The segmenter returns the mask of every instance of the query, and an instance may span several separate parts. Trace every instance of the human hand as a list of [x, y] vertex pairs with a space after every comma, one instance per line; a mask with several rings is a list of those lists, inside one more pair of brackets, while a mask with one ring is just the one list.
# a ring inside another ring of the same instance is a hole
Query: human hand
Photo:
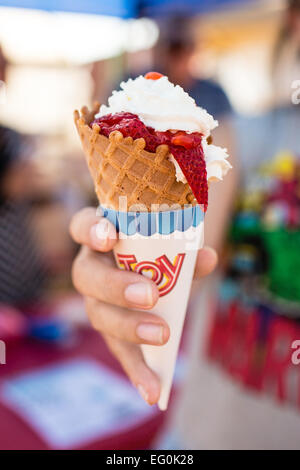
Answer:
[[[101, 333], [110, 350], [120, 363], [131, 381], [136, 387], [147, 403], [153, 404], [158, 401], [160, 393], [160, 384], [159, 379], [153, 371], [146, 365], [139, 344], [163, 345], [168, 341], [170, 333], [167, 323], [157, 315], [147, 312], [157, 303], [159, 296], [158, 288], [155, 283], [146, 277], [133, 272], [120, 270], [116, 266], [111, 252], [118, 239], [114, 226], [107, 219], [97, 216], [94, 208], [86, 208], [75, 214], [70, 225], [70, 232], [74, 241], [82, 245], [81, 249], [73, 264], [72, 275], [74, 286], [85, 298], [87, 314], [94, 329]], [[204, 277], [211, 273], [217, 264], [217, 256], [215, 251], [210, 248], [204, 248], [199, 251], [195, 271], [196, 278]]]

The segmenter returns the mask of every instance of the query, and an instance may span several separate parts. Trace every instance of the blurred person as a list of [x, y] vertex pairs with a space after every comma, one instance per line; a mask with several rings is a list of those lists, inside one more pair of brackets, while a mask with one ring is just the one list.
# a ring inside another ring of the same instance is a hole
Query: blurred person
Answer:
[[25, 138], [15, 131], [0, 125], [0, 303], [9, 304], [19, 306], [38, 300], [42, 294], [45, 277], [45, 272], [42, 260], [37, 248], [30, 226], [30, 199], [39, 186], [38, 176], [28, 158], [28, 148]]
[[232, 108], [229, 100], [225, 92], [220, 85], [211, 79], [195, 78], [191, 73], [191, 69], [190, 64], [196, 49], [195, 34], [195, 25], [191, 19], [183, 16], [175, 16], [161, 23], [160, 28], [160, 37], [158, 42], [154, 49], [154, 69], [168, 76], [170, 81], [179, 85], [195, 100], [197, 104], [205, 109], [212, 115], [219, 119], [232, 115]]
[[209, 195], [209, 208], [206, 215], [205, 236], [210, 246], [220, 252], [226, 229], [226, 223], [228, 219], [238, 176], [238, 164], [235, 157], [235, 133], [233, 124], [234, 114], [230, 101], [221, 86], [211, 79], [197, 79], [191, 73], [190, 63], [196, 49], [195, 36], [195, 29], [196, 25], [190, 18], [182, 16], [175, 16], [162, 23], [160, 27], [160, 38], [154, 50], [154, 62], [155, 70], [158, 70], [168, 76], [170, 81], [181, 86], [196, 101], [197, 105], [205, 109], [218, 120], [219, 126], [213, 131], [213, 138], [214, 144], [227, 148], [233, 169], [223, 181], [221, 187], [211, 184]]

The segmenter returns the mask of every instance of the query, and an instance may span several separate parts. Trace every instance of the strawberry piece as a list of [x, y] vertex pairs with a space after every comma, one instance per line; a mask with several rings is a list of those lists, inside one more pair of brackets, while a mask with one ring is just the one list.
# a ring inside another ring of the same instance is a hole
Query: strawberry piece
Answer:
[[176, 145], [184, 147], [186, 149], [190, 149], [194, 147], [194, 141], [193, 136], [187, 134], [181, 133], [177, 133], [173, 138], [172, 136], [171, 143], [174, 145]]
[[158, 72], [157, 72], [151, 71], [153, 72], [148, 72], [144, 77], [144, 78], [153, 80], [157, 80], [163, 77], [164, 75]]
[[198, 203], [204, 205], [204, 211], [207, 211], [208, 201], [208, 188], [206, 166], [203, 149], [200, 141], [197, 146], [191, 149], [187, 149], [183, 150], [181, 146], [170, 144], [170, 151], [179, 165]]

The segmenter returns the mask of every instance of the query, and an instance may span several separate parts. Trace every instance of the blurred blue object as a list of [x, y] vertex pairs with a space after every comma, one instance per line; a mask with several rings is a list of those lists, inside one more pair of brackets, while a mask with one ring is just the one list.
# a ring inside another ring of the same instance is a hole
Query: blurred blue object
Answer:
[[0, 6], [24, 8], [51, 11], [60, 11], [93, 14], [115, 16], [123, 18], [131, 18], [136, 16], [137, 12], [137, 2], [133, 0], [111, 0], [107, 1], [101, 0], [5, 0], [0, 2]]
[[52, 342], [62, 342], [70, 337], [72, 333], [72, 328], [65, 322], [60, 319], [56, 318], [45, 318], [40, 319], [31, 319], [29, 327], [29, 335], [32, 337], [41, 341]]
[[209, 12], [223, 8], [227, 8], [240, 6], [246, 3], [249, 3], [254, 0], [146, 0], [138, 2], [139, 15], [142, 16], [158, 17], [174, 15], [178, 14], [187, 15], [199, 14]]
[[126, 18], [132, 18], [140, 16], [156, 17], [167, 16], [174, 14], [180, 14], [189, 15], [208, 12], [222, 8], [229, 8], [232, 6], [240, 6], [245, 3], [249, 3], [254, 0], [139, 0], [112, 0], [108, 1], [100, 0], [5, 0], [0, 2], [0, 6], [37, 9], [51, 11], [63, 11], [115, 16]]
[[253, 211], [248, 211], [242, 212], [237, 215], [236, 220], [235, 222], [239, 230], [249, 230], [254, 229], [259, 226], [259, 214]]
[[222, 304], [227, 304], [233, 302], [239, 296], [240, 292], [240, 287], [237, 282], [229, 278], [224, 280], [225, 281], [221, 284], [219, 293]]

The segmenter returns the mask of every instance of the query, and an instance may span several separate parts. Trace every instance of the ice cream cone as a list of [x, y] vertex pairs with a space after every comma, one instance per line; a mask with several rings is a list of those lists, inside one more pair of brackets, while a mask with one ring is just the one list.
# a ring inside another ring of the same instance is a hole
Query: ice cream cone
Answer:
[[145, 140], [141, 138], [134, 140], [130, 137], [124, 138], [119, 131], [111, 132], [108, 138], [100, 134], [100, 127], [95, 123], [92, 129], [90, 125], [99, 109], [98, 102], [91, 112], [85, 106], [81, 111], [81, 115], [75, 110], [74, 118], [77, 129], [93, 180], [97, 196], [101, 204], [119, 210], [119, 196], [127, 196], [127, 210], [134, 205], [144, 206], [144, 210], [151, 211], [151, 204], [166, 205], [178, 204], [182, 207], [186, 204], [196, 205], [197, 203], [189, 185], [176, 180], [175, 166], [169, 160], [170, 154], [167, 145], [160, 145], [153, 154], [144, 150]]

